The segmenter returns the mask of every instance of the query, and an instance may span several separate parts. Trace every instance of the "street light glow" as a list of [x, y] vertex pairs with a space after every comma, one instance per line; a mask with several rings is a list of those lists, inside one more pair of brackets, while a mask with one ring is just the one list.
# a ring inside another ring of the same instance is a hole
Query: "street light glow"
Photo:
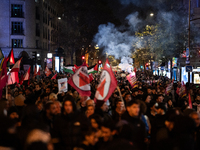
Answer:
[[61, 20], [61, 17], [58, 17], [59, 20]]
[[150, 13], [150, 16], [153, 17], [155, 15], [152, 13]]

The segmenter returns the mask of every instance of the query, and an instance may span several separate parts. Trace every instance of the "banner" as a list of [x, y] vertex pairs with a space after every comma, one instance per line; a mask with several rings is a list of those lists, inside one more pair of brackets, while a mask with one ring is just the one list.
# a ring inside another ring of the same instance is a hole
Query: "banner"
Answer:
[[63, 79], [58, 79], [58, 86], [59, 92], [57, 93], [67, 92], [68, 91], [68, 87], [67, 78], [61, 78]]

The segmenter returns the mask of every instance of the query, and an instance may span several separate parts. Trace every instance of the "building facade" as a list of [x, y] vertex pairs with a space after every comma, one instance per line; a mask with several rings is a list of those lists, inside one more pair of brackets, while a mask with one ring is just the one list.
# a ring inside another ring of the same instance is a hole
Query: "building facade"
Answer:
[[6, 57], [9, 53], [13, 47], [14, 53], [14, 58], [18, 58], [21, 52], [23, 51], [27, 52], [30, 58], [32, 58], [32, 52], [37, 52], [37, 63], [43, 67], [45, 66], [46, 58], [48, 52], [53, 52], [56, 46], [57, 37], [53, 35], [58, 29], [59, 22], [60, 16], [59, 18], [60, 12], [60, 5], [59, 0], [1, 0], [0, 11], [0, 47]]

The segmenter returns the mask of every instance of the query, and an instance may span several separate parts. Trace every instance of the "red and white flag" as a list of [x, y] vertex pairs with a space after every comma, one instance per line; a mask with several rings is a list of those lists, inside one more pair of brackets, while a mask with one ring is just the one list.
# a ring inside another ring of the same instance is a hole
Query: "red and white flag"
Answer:
[[13, 72], [17, 72], [18, 73], [20, 69], [20, 65], [21, 61], [22, 58], [20, 59], [15, 63], [10, 72], [10, 73]]
[[30, 71], [31, 67], [29, 67], [29, 68], [25, 74], [24, 77], [25, 78], [22, 80], [26, 81], [24, 80], [29, 80], [30, 78]]
[[37, 67], [35, 65], [34, 72], [34, 77], [37, 76]]
[[116, 89], [117, 85], [117, 81], [112, 71], [112, 68], [110, 64], [109, 63], [108, 59], [107, 59], [103, 69], [100, 76], [100, 82], [97, 88], [97, 91], [96, 91], [94, 100], [107, 101], [112, 94], [115, 89]]
[[40, 66], [37, 73], [38, 76], [40, 76]]
[[51, 80], [56, 79], [57, 75], [57, 72], [51, 79]]
[[94, 79], [92, 72], [91, 74], [89, 74], [90, 81], [91, 83]]
[[45, 73], [47, 77], [51, 74], [52, 74], [52, 73], [46, 65], [45, 72]]
[[81, 96], [89, 96], [91, 95], [91, 91], [89, 90], [91, 90], [90, 83], [90, 76], [89, 78], [87, 67], [85, 61], [82, 66], [78, 69], [76, 71], [68, 81], [68, 82], [72, 87], [78, 91]]
[[7, 58], [7, 63], [9, 63], [9, 65], [14, 65], [15, 63], [14, 57], [13, 48], [12, 48]]
[[8, 80], [7, 85], [11, 85], [17, 83], [19, 83], [19, 79], [18, 72], [10, 72], [8, 76]]

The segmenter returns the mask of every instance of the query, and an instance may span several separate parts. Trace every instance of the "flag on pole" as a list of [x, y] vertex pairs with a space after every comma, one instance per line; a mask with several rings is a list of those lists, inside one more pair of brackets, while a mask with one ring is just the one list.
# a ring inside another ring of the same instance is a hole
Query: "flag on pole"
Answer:
[[82, 66], [76, 71], [68, 81], [68, 82], [72, 87], [78, 91], [81, 96], [90, 96], [91, 94], [90, 79], [88, 73], [87, 67], [85, 61]]
[[112, 71], [112, 68], [110, 64], [109, 63], [108, 59], [107, 59], [103, 69], [100, 76], [100, 82], [97, 88], [97, 91], [96, 91], [94, 100], [107, 101], [112, 94], [115, 89], [116, 89], [117, 85], [117, 81]]
[[51, 74], [52, 74], [52, 73], [46, 65], [45, 72], [45, 73], [47, 77]]
[[4, 56], [2, 50], [0, 48], [0, 60], [4, 58]]
[[24, 77], [25, 78], [22, 80], [26, 81], [24, 80], [29, 80], [30, 78], [30, 71], [31, 67], [29, 67], [29, 68], [25, 74]]
[[98, 71], [98, 65], [97, 64], [88, 68], [88, 74], [95, 73], [99, 72]]
[[72, 65], [68, 66], [64, 66], [63, 70], [65, 73], [69, 73], [74, 74], [74, 73], [73, 69], [74, 71], [74, 66], [70, 66]]
[[15, 63], [14, 56], [13, 49], [14, 48], [12, 48], [7, 58], [7, 62], [8, 66], [16, 64]]
[[10, 73], [13, 72], [17, 72], [18, 73], [20, 69], [20, 65], [21, 61], [22, 58], [20, 59], [15, 63], [10, 72]]
[[40, 66], [37, 73], [37, 76], [40, 76]]
[[51, 80], [56, 79], [57, 75], [57, 72], [51, 79]]
[[19, 82], [18, 72], [10, 72], [8, 76], [8, 78], [7, 85], [11, 85], [16, 83], [20, 83]]
[[75, 74], [76, 70], [77, 70], [81, 67], [80, 66], [74, 65], [73, 71]]

